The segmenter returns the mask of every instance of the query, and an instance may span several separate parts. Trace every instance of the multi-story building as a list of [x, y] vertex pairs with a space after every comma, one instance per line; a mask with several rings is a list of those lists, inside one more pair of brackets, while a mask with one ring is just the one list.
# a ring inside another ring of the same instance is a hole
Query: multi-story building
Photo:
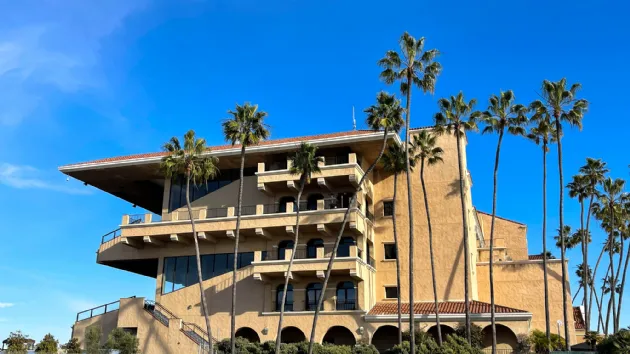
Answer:
[[[352, 131], [339, 133], [267, 141], [247, 149], [238, 266], [233, 270], [233, 254], [240, 155], [240, 146], [214, 146], [210, 153], [219, 158], [220, 173], [215, 179], [191, 189], [192, 206], [202, 258], [203, 287], [208, 301], [213, 338], [229, 338], [232, 272], [237, 271], [237, 335], [260, 342], [276, 338], [284, 277], [294, 242], [295, 210], [301, 209], [300, 235], [288, 292], [282, 340], [288, 343], [308, 339], [318, 296], [325, 291], [325, 300], [315, 335], [316, 341], [349, 344], [362, 340], [375, 344], [381, 351], [396, 343], [396, 297], [402, 297], [405, 324], [409, 317], [407, 189], [404, 176], [400, 176], [396, 206], [401, 272], [401, 288], [397, 289], [392, 218], [393, 176], [378, 166], [367, 178], [354, 205], [347, 205], [363, 174], [378, 155], [384, 133], [369, 131]], [[147, 210], [145, 215], [123, 215], [121, 225], [98, 241], [97, 263], [156, 279], [155, 299], [129, 298], [78, 314], [72, 333], [82, 341], [87, 326], [98, 324], [103, 328], [103, 339], [112, 328], [122, 327], [138, 335], [143, 353], [194, 353], [203, 341], [205, 324], [201, 310], [192, 231], [185, 203], [185, 189], [182, 179], [165, 180], [158, 168], [164, 153], [149, 153], [61, 166], [61, 172]], [[464, 320], [464, 243], [456, 144], [453, 136], [441, 136], [437, 141], [444, 151], [444, 162], [427, 168], [425, 175], [434, 235], [436, 277], [443, 333], [449, 333]], [[528, 255], [525, 224], [497, 217], [495, 232], [495, 287], [497, 334], [500, 348], [516, 347], [518, 335], [545, 328], [542, 261]], [[472, 181], [466, 162], [464, 137], [463, 167], [465, 171], [465, 199], [470, 263], [470, 305], [472, 322], [486, 329], [490, 322], [488, 268], [490, 215], [476, 210], [472, 202]], [[412, 177], [414, 241], [414, 317], [418, 328], [434, 334], [433, 298], [426, 217], [418, 171]], [[304, 140], [317, 146], [324, 160], [298, 204], [295, 200], [299, 176], [289, 173], [290, 156]], [[570, 302], [562, 304], [561, 261], [548, 261], [551, 322], [562, 319], [562, 306], [573, 312]], [[328, 288], [321, 287], [330, 254], [346, 209], [350, 208], [349, 220], [339, 247]], [[402, 144], [397, 134], [390, 134], [388, 144]], [[573, 344], [575, 335], [573, 322], [569, 324]], [[486, 342], [490, 343], [490, 332], [485, 330]]]

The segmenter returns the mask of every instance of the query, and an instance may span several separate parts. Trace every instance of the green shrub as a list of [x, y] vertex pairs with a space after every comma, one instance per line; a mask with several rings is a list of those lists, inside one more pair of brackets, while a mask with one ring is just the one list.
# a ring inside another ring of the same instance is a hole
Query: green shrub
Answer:
[[85, 336], [85, 354], [100, 354], [101, 349], [100, 342], [102, 334], [101, 326], [96, 325], [92, 325], [86, 329]]
[[109, 350], [118, 350], [120, 354], [135, 354], [139, 353], [139, 341], [137, 337], [121, 328], [116, 328], [109, 333], [107, 342], [104, 346], [104, 349]]
[[352, 354], [379, 354], [378, 349], [374, 346], [375, 345], [359, 343], [361, 344], [356, 344], [352, 349]]
[[410, 345], [409, 341], [403, 341], [402, 343], [395, 346], [385, 351], [385, 354], [409, 354], [410, 352]]
[[482, 354], [482, 350], [479, 348], [470, 345], [465, 338], [463, 338], [457, 335], [448, 335], [443, 343], [442, 347], [434, 353], [453, 354]]
[[[352, 349], [350, 346], [342, 345], [336, 345], [328, 343], [324, 343], [321, 347], [321, 354], [352, 354]], [[306, 347], [308, 350], [308, 342], [306, 342]], [[305, 353], [304, 354], [308, 354], [308, 351]], [[315, 354], [315, 349], [314, 352]]]
[[[483, 348], [483, 335], [481, 327], [471, 322], [471, 341], [472, 347], [480, 349]], [[459, 323], [455, 330], [456, 335], [462, 338], [467, 339], [466, 331], [466, 327], [464, 323]]]
[[539, 330], [533, 330], [528, 339], [529, 344], [532, 349], [537, 352], [544, 352], [548, 350], [556, 350], [560, 351], [565, 349], [566, 344], [564, 338], [552, 333], [550, 336], [550, 341], [548, 341], [545, 333]]
[[52, 334], [48, 333], [44, 337], [37, 345], [35, 351], [37, 353], [57, 353], [58, 349], [58, 341], [56, 340]]
[[597, 345], [597, 349], [598, 353], [623, 354], [630, 354], [630, 329], [623, 329], [618, 332], [603, 339], [599, 345]]
[[65, 349], [67, 354], [80, 354], [81, 352], [80, 343], [78, 339], [79, 338], [71, 338], [68, 342], [62, 346], [62, 349]]

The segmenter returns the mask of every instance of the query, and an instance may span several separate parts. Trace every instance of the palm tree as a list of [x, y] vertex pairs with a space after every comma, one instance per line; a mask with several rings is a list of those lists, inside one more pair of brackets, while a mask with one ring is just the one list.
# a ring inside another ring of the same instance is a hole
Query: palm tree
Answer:
[[466, 103], [462, 91], [456, 96], [451, 96], [450, 99], [442, 98], [438, 101], [440, 112], [436, 113], [434, 117], [435, 125], [434, 131], [438, 134], [454, 134], [456, 138], [458, 160], [459, 180], [463, 234], [464, 262], [464, 272], [465, 322], [467, 341], [471, 344], [471, 326], [470, 317], [469, 294], [470, 259], [468, 237], [468, 223], [466, 207], [464, 196], [465, 192], [464, 179], [464, 169], [462, 160], [461, 141], [465, 136], [465, 131], [477, 131], [476, 120], [481, 116], [481, 112], [473, 110], [476, 103], [475, 98]]
[[300, 201], [305, 185], [310, 184], [311, 180], [312, 174], [320, 172], [319, 162], [324, 160], [317, 155], [317, 147], [308, 143], [303, 142], [295, 153], [291, 158], [291, 164], [290, 173], [296, 175], [300, 175], [299, 190], [297, 195], [296, 222], [295, 236], [293, 245], [293, 249], [286, 273], [281, 304], [279, 321], [278, 325], [275, 352], [278, 354], [280, 353], [281, 336], [288, 284], [291, 277], [291, 271], [297, 248], [299, 238], [300, 216]]
[[[405, 122], [405, 145], [410, 147], [410, 113], [412, 89], [414, 85], [419, 88], [425, 93], [433, 93], [437, 77], [441, 71], [441, 64], [433, 60], [439, 55], [439, 51], [435, 49], [424, 51], [424, 37], [417, 39], [405, 31], [399, 40], [400, 49], [402, 56], [395, 51], [391, 50], [386, 53], [385, 57], [378, 61], [378, 65], [384, 69], [379, 76], [386, 84], [392, 84], [399, 81], [401, 94], [406, 95]], [[415, 339], [413, 334], [415, 333], [413, 308], [414, 302], [414, 270], [413, 266], [414, 256], [414, 230], [413, 197], [411, 179], [411, 169], [409, 151], [406, 149], [406, 167], [409, 231], [409, 300], [410, 316], [409, 320], [410, 330], [410, 349], [413, 354], [415, 350]]]
[[402, 115], [403, 110], [400, 105], [400, 101], [396, 97], [385, 92], [380, 92], [377, 96], [377, 103], [366, 109], [367, 116], [366, 120], [368, 125], [375, 131], [383, 130], [383, 138], [381, 148], [378, 155], [374, 161], [365, 172], [361, 178], [347, 208], [329, 260], [323, 283], [322, 291], [319, 297], [313, 320], [309, 344], [308, 354], [312, 354], [313, 346], [315, 339], [316, 327], [320, 312], [326, 292], [328, 282], [332, 271], [332, 267], [335, 259], [339, 244], [345, 229], [351, 209], [355, 208], [358, 193], [362, 190], [364, 182], [368, 175], [372, 172], [384, 153], [387, 143], [389, 133], [392, 132], [397, 134], [400, 130], [403, 124]]
[[240, 175], [237, 208], [237, 215], [235, 235], [232, 287], [231, 322], [231, 352], [236, 353], [235, 341], [236, 321], [236, 271], [237, 267], [240, 229], [242, 200], [244, 176], [245, 155], [246, 147], [256, 145], [260, 142], [268, 138], [270, 134], [268, 127], [264, 122], [267, 113], [263, 111], [257, 111], [259, 106], [246, 103], [242, 106], [237, 104], [234, 111], [230, 110], [228, 112], [232, 117], [223, 121], [222, 125], [225, 139], [233, 145], [241, 144], [241, 154]]
[[[579, 172], [586, 179], [586, 189], [589, 199], [587, 212], [585, 229], [587, 234], [589, 233], [592, 210], [594, 199], [597, 195], [596, 187], [604, 181], [604, 175], [609, 172], [606, 167], [606, 163], [599, 159], [587, 158], [586, 164], [580, 168]], [[590, 288], [588, 292], [588, 302], [586, 297], [584, 302], [589, 304], [585, 309], [585, 326], [587, 330], [590, 330], [590, 326], [592, 297], [594, 288], [594, 282], [588, 279], [592, 275], [586, 274], [587, 279], [585, 280], [585, 284], [589, 284]], [[586, 243], [584, 247], [584, 263], [588, 263], [588, 249], [589, 243]], [[594, 272], [592, 276], [596, 276]]]
[[206, 324], [206, 329], [208, 334], [209, 350], [211, 354], [213, 350], [212, 335], [206, 298], [203, 289], [202, 267], [201, 266], [200, 253], [194, 219], [190, 202], [190, 182], [192, 181], [193, 185], [197, 185], [215, 177], [218, 172], [217, 166], [218, 162], [217, 158], [209, 155], [210, 149], [207, 147], [206, 140], [202, 138], [196, 138], [194, 130], [189, 130], [184, 136], [184, 144], [182, 148], [178, 137], [172, 137], [169, 142], [163, 144], [163, 150], [168, 153], [161, 161], [160, 168], [165, 177], [169, 179], [179, 178], [182, 174], [186, 179], [186, 203], [191, 224], [194, 242], [197, 268], [197, 272], [202, 309]]
[[[542, 149], [543, 177], [542, 182], [543, 206], [542, 235], [542, 245], [543, 249], [542, 254], [544, 255], [548, 254], [546, 240], [546, 218], [547, 214], [546, 209], [546, 173], [547, 169], [546, 156], [549, 151], [548, 144], [555, 142], [557, 137], [554, 126], [551, 123], [548, 115], [540, 114], [534, 122], [538, 125], [531, 128], [527, 137], [537, 145], [541, 145]], [[550, 324], [549, 305], [548, 278], [547, 257], [543, 257], [544, 298], [546, 332], [547, 342], [550, 343], [551, 339]]]
[[437, 290], [434, 261], [433, 240], [432, 226], [431, 221], [427, 192], [425, 184], [424, 173], [425, 163], [430, 166], [443, 161], [442, 156], [443, 152], [442, 148], [436, 146], [436, 136], [425, 130], [421, 130], [418, 134], [414, 136], [413, 148], [417, 155], [413, 158], [420, 161], [420, 176], [423, 193], [424, 202], [428, 226], [429, 245], [432, 281], [434, 299], [435, 307], [436, 323], [438, 335], [438, 344], [442, 346], [442, 337], [439, 313], [439, 308]]
[[[625, 283], [630, 257], [630, 247], [628, 247], [627, 254], [625, 258], [625, 262], [621, 279], [619, 298], [619, 301], [617, 311], [618, 316], [616, 326], [618, 331], [620, 325], [620, 321], [622, 306], [623, 295], [625, 287]], [[626, 201], [623, 206], [623, 221], [622, 228], [620, 236], [622, 240], [627, 240], [630, 236], [630, 201]], [[620, 255], [621, 258], [624, 255]]]
[[[580, 229], [575, 233], [585, 237], [584, 202], [589, 195], [588, 190], [589, 185], [586, 178], [579, 174], [573, 176], [571, 181], [566, 186], [569, 191], [569, 197], [573, 198], [577, 198], [580, 205]], [[588, 243], [587, 239], [577, 240], [581, 243], [582, 261], [582, 266], [586, 266], [587, 262], [585, 248]], [[585, 310], [585, 313], [588, 313], [587, 290], [588, 286], [584, 286], [584, 297], [583, 302]], [[580, 272], [581, 276], [580, 284], [587, 284], [587, 276], [586, 272]], [[585, 317], [585, 325], [586, 321], [586, 314]], [[588, 331], [588, 327], [585, 327]]]
[[[572, 126], [576, 126], [581, 129], [581, 123], [583, 116], [586, 111], [589, 103], [583, 99], [576, 99], [576, 93], [581, 87], [579, 83], [573, 84], [567, 91], [566, 84], [566, 79], [564, 78], [557, 82], [553, 82], [546, 80], [543, 81], [541, 94], [543, 99], [532, 102], [531, 107], [534, 111], [536, 116], [540, 115], [553, 117], [558, 137], [557, 142], [560, 195], [559, 198], [559, 229], [563, 229], [563, 206], [564, 188], [562, 162], [562, 147], [561, 143], [562, 133], [562, 122], [567, 123]], [[564, 247], [561, 248], [562, 276], [563, 306], [563, 315], [566, 345], [570, 351], [571, 346], [569, 334], [568, 318], [566, 286], [566, 269]]]
[[524, 136], [526, 132], [524, 126], [528, 121], [526, 116], [527, 108], [520, 104], [514, 104], [514, 95], [512, 90], [501, 91], [499, 96], [493, 94], [489, 100], [488, 110], [483, 112], [482, 119], [485, 124], [482, 134], [493, 133], [498, 133], [498, 139], [495, 158], [493, 188], [493, 202], [490, 235], [490, 249], [489, 274], [491, 313], [492, 343], [492, 352], [496, 354], [496, 338], [495, 305], [493, 275], [494, 230], [496, 213], [498, 176], [499, 161], [501, 145], [506, 129], [509, 134]]
[[[406, 164], [405, 159], [406, 153], [404, 147], [396, 145], [390, 145], [382, 157], [383, 167], [386, 172], [393, 173], [394, 177], [393, 195], [392, 202], [392, 221], [394, 244], [396, 255], [395, 261], [396, 265], [397, 289], [401, 290], [400, 269], [399, 254], [397, 228], [396, 217], [397, 187], [398, 183], [398, 176], [406, 171]], [[397, 303], [398, 336], [398, 343], [402, 344], [401, 296], [398, 292]]]

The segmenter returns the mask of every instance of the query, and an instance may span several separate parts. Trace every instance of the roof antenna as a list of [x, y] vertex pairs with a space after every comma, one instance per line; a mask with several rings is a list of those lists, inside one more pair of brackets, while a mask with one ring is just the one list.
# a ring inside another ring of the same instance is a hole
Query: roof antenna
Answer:
[[355, 110], [353, 105], [352, 107], [352, 114], [353, 126], [353, 130], [356, 131], [356, 127]]

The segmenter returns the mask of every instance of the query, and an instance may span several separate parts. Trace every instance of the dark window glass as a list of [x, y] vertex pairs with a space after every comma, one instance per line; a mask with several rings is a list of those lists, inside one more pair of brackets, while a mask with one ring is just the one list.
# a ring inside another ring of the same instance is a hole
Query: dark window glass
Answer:
[[202, 275], [204, 281], [213, 277], [214, 259], [214, 255], [203, 255], [201, 258], [202, 270]]
[[383, 203], [383, 215], [386, 216], [392, 216], [393, 214], [393, 201], [386, 201], [384, 202]]
[[227, 272], [227, 254], [215, 254], [215, 259], [213, 276], [218, 276], [223, 274]]
[[384, 259], [388, 260], [392, 259], [396, 259], [397, 257], [396, 251], [395, 244], [384, 244]]
[[189, 256], [188, 259], [188, 271], [186, 281], [186, 286], [189, 286], [198, 283], [198, 272], [197, 268], [196, 257], [194, 256]]
[[394, 298], [398, 298], [398, 288], [396, 287], [385, 287], [385, 297], [389, 299]]
[[186, 282], [188, 267], [188, 257], [176, 257], [175, 277], [174, 286], [174, 290], [180, 289], [186, 286]]
[[278, 246], [278, 260], [283, 260], [285, 259], [286, 249], [292, 249], [294, 245], [294, 242], [290, 240], [284, 240], [286, 241], [281, 241]]
[[243, 253], [239, 254], [239, 262], [238, 267], [241, 268], [249, 265], [253, 262], [254, 258], [254, 253], [252, 252], [245, 252], [247, 253]]
[[[293, 311], [293, 288], [292, 284], [288, 284], [287, 289], [287, 294], [285, 302], [285, 306], [284, 310], [287, 311]], [[284, 284], [277, 286], [276, 297], [276, 311], [280, 311], [281, 306], [282, 302], [282, 298], [284, 290]]]
[[307, 258], [317, 258], [317, 249], [321, 247], [325, 247], [322, 239], [312, 239], [308, 241], [307, 246]]
[[168, 293], [173, 291], [174, 286], [175, 266], [176, 262], [176, 258], [172, 257], [168, 257], [170, 258], [165, 258], [164, 262], [163, 279], [163, 285], [162, 289], [163, 293]]
[[306, 291], [306, 311], [315, 311], [317, 307], [318, 302], [322, 292], [322, 283], [312, 283], [307, 286]]
[[226, 272], [230, 272], [234, 270], [234, 254], [232, 253], [228, 254], [227, 255], [227, 268]]
[[349, 257], [350, 255], [350, 246], [355, 244], [355, 240], [351, 237], [343, 237], [340, 241], [337, 252], [337, 257]]
[[343, 282], [338, 284], [337, 289], [337, 299], [336, 310], [356, 310], [356, 292], [354, 288], [354, 284], [351, 282]]

